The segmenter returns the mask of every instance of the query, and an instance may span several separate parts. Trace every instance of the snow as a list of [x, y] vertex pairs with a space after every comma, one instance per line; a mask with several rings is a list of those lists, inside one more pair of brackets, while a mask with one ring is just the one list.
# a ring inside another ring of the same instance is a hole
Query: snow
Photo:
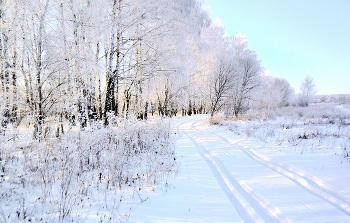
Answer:
[[[176, 159], [179, 165], [178, 174], [169, 174], [158, 181], [157, 185], [145, 184], [105, 190], [105, 184], [92, 181], [84, 181], [93, 185], [77, 185], [81, 194], [74, 195], [74, 189], [70, 194], [81, 198], [81, 204], [67, 204], [73, 207], [70, 220], [76, 222], [214, 222], [350, 222], [350, 163], [346, 153], [350, 147], [349, 135], [350, 128], [348, 116], [338, 120], [333, 117], [334, 123], [324, 119], [311, 118], [311, 113], [305, 119], [284, 116], [266, 120], [236, 121], [221, 122], [216, 125], [210, 125], [209, 115], [196, 115], [188, 117], [169, 119], [171, 123], [171, 134], [175, 143]], [[22, 206], [16, 202], [10, 202], [12, 196], [14, 201], [16, 196], [25, 202], [33, 217], [25, 220], [40, 221], [39, 216], [45, 221], [59, 222], [58, 213], [49, 211], [50, 206], [39, 205], [42, 192], [33, 186], [27, 188], [28, 193], [22, 188], [20, 179], [28, 173], [18, 168], [10, 177], [16, 182], [10, 184], [8, 173], [0, 186], [8, 191], [6, 200], [0, 200], [0, 222], [15, 222]], [[93, 133], [86, 132], [84, 144], [89, 145], [96, 141], [97, 133], [102, 140], [103, 129]], [[47, 197], [47, 200], [60, 201], [53, 197], [61, 190], [58, 181], [50, 185], [52, 195]], [[157, 120], [151, 120], [153, 136], [162, 133]], [[153, 141], [149, 133], [145, 134], [148, 130], [144, 128], [138, 136], [147, 142]], [[125, 131], [130, 138], [135, 133], [131, 122], [125, 123]], [[11, 161], [14, 167], [18, 162], [23, 162], [19, 159]], [[148, 162], [159, 162], [155, 159], [150, 158]], [[9, 187], [16, 184], [14, 191]], [[84, 179], [92, 178], [89, 174]], [[155, 168], [154, 173], [160, 170]], [[3, 217], [9, 216], [5, 221]]]
[[[155, 191], [147, 194], [148, 199], [137, 207], [131, 215], [128, 222], [350, 222], [350, 189], [348, 185], [350, 178], [350, 167], [347, 161], [333, 153], [335, 148], [318, 151], [307, 150], [303, 153], [298, 152], [297, 146], [290, 144], [279, 145], [273, 140], [266, 142], [256, 138], [247, 137], [241, 132], [238, 136], [237, 131], [230, 131], [227, 126], [210, 126], [206, 115], [198, 115], [190, 117], [174, 119], [173, 127], [178, 136], [176, 147], [177, 155], [180, 159], [181, 170], [177, 178], [168, 180], [166, 185], [158, 186]], [[247, 123], [237, 122], [236, 125], [243, 125]]]

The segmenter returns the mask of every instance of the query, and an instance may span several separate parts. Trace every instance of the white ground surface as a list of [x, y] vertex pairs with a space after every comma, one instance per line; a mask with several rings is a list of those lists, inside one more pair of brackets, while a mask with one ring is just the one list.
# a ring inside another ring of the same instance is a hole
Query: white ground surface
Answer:
[[340, 157], [329, 151], [314, 153], [296, 153], [294, 146], [278, 146], [271, 143], [263, 143], [262, 141], [235, 134], [224, 127], [210, 126], [205, 115], [198, 115], [186, 118], [174, 119], [174, 130], [178, 137], [176, 145], [177, 156], [181, 164], [180, 172], [177, 178], [168, 180], [166, 185], [158, 186], [154, 192], [151, 191], [142, 195], [147, 200], [136, 207], [132, 213], [128, 222], [350, 222], [350, 166], [348, 162], [341, 162]]

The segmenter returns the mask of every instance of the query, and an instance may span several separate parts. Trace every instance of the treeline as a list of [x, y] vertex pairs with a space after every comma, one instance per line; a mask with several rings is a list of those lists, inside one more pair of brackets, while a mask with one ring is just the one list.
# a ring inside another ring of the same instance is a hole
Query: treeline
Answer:
[[330, 95], [319, 95], [315, 96], [315, 102], [318, 103], [340, 103], [344, 104], [345, 103], [349, 103], [350, 101], [350, 95], [348, 94], [334, 94]]
[[44, 137], [43, 124], [52, 119], [57, 125], [57, 135], [63, 134], [63, 124], [66, 119], [73, 125], [77, 122], [82, 130], [90, 123], [98, 120], [106, 126], [110, 124], [110, 116], [125, 116], [131, 112], [141, 119], [147, 118], [148, 114], [155, 113], [165, 116], [171, 116], [180, 113], [189, 115], [199, 113], [215, 113], [222, 110], [229, 115], [238, 116], [253, 107], [272, 107], [289, 105], [295, 92], [286, 80], [263, 75], [264, 70], [254, 51], [248, 48], [248, 41], [241, 34], [226, 37], [224, 28], [217, 22], [212, 23], [203, 1], [191, 0], [137, 0], [108, 0], [104, 1], [90, 0], [1, 0], [0, 5], [0, 26], [1, 85], [0, 94], [1, 124], [3, 133], [11, 122], [15, 128], [24, 120], [34, 126], [33, 137], [38, 140]]
[[[210, 21], [202, 3], [192, 0], [167, 1], [163, 0], [151, 1], [112, 0], [106, 1], [76, 0], [39, 0], [21, 1], [0, 1], [1, 19], [1, 83], [2, 127], [6, 128], [10, 122], [17, 127], [23, 118], [31, 118], [34, 126], [34, 138], [40, 138], [43, 134], [42, 124], [46, 119], [54, 117], [59, 123], [68, 118], [73, 125], [77, 119], [82, 129], [92, 120], [102, 120], [106, 126], [109, 122], [109, 116], [125, 114], [132, 111], [141, 118], [149, 112], [159, 111], [163, 115], [168, 115], [178, 107], [185, 106], [180, 98], [189, 87], [185, 85], [188, 80], [186, 65], [191, 55], [191, 42], [195, 42], [199, 36], [202, 28], [208, 26]], [[175, 101], [180, 105], [175, 105]]]

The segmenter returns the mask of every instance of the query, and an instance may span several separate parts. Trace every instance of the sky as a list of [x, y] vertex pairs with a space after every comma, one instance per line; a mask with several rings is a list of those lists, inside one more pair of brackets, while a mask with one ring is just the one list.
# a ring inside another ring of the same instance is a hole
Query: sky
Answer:
[[263, 0], [205, 0], [205, 4], [210, 12], [212, 20], [219, 19], [226, 29], [226, 34], [231, 36], [241, 32], [249, 42], [249, 48], [255, 50], [264, 67], [271, 75], [287, 79], [297, 92], [302, 81], [308, 73], [313, 77], [318, 90], [317, 94], [350, 94], [350, 0]]

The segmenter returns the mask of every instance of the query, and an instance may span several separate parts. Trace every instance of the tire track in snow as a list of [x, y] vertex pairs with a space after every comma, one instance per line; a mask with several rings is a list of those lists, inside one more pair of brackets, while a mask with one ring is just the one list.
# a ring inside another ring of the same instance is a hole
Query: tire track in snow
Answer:
[[197, 148], [198, 153], [199, 153], [206, 162], [210, 169], [214, 175], [219, 185], [223, 191], [237, 211], [240, 216], [244, 222], [258, 222], [253, 218], [252, 213], [247, 210], [248, 209], [245, 205], [233, 191], [232, 189], [223, 176], [220, 172], [219, 168], [217, 166], [216, 162], [207, 154], [201, 149], [199, 144], [190, 136], [189, 136], [187, 132], [183, 130], [183, 133], [194, 143]]
[[[215, 154], [210, 152], [203, 144], [199, 139], [193, 136], [190, 136], [187, 132], [183, 131], [188, 137], [196, 146], [199, 153], [204, 159], [210, 167], [220, 186], [223, 190], [244, 221], [247, 214], [243, 202], [239, 200], [237, 196], [229, 187], [228, 183], [230, 183], [244, 198], [251, 206], [260, 216], [264, 221], [269, 222], [290, 222], [277, 208], [273, 206], [266, 200], [257, 194], [247, 185], [242, 181], [237, 179], [227, 168], [223, 163], [219, 156]], [[193, 129], [195, 123], [191, 125]], [[225, 180], [225, 176], [228, 181], [227, 183]], [[251, 221], [252, 219], [248, 220]]]
[[192, 121], [192, 125], [191, 123], [192, 128], [194, 128], [194, 125], [199, 122], [202, 121], [203, 121], [203, 119], [199, 119], [199, 120], [193, 122], [193, 120], [186, 120], [182, 122], [179, 124], [177, 124], [176, 129], [177, 129], [177, 133], [180, 133], [180, 126], [181, 126]]
[[[249, 207], [247, 207], [233, 191], [228, 184], [213, 161], [210, 158], [210, 157], [201, 152], [200, 149], [194, 139], [189, 136], [185, 131], [186, 130], [181, 130], [181, 132], [189, 138], [195, 145], [199, 154], [200, 154], [207, 164], [214, 175], [220, 187], [228, 198], [244, 222], [259, 222], [253, 217], [252, 212], [254, 211], [249, 211]], [[179, 135], [180, 133], [180, 127], [192, 121], [193, 120], [187, 120], [177, 125], [177, 131]], [[202, 120], [199, 120], [193, 123], [192, 123], [191, 127], [196, 123]]]
[[[269, 162], [275, 165], [280, 167], [285, 170], [293, 173], [305, 179], [307, 182], [329, 194], [342, 201], [350, 206], [350, 200], [347, 196], [343, 191], [338, 191], [337, 189], [318, 178], [314, 176], [304, 172], [289, 165], [278, 161], [273, 160], [263, 155], [258, 153], [252, 149], [250, 149], [250, 152], [254, 154], [257, 157], [267, 162]], [[247, 148], [246, 146], [243, 147]]]
[[252, 159], [270, 169], [286, 177], [292, 181], [297, 185], [312, 194], [316, 196], [330, 204], [350, 217], [350, 203], [347, 197], [342, 192], [338, 192], [335, 188], [329, 185], [320, 179], [316, 177], [306, 173], [300, 170], [288, 165], [271, 159], [263, 155], [258, 153], [252, 149], [242, 144], [241, 140], [234, 142], [225, 137], [210, 131], [211, 133], [220, 137], [223, 141], [228, 143], [232, 145], [237, 145], [239, 149]]

